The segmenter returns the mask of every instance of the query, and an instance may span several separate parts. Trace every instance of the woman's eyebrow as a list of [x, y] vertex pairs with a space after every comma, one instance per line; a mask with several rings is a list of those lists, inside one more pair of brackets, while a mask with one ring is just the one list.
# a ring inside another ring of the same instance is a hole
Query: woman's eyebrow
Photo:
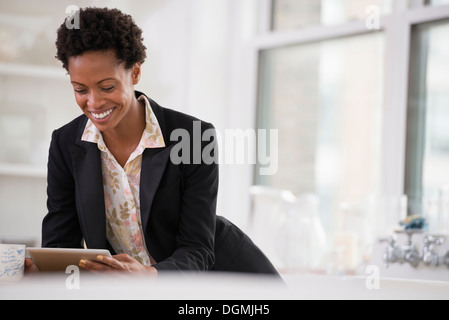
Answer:
[[102, 80], [98, 82], [97, 83], [97, 84], [101, 84], [99, 83], [109, 80], [116, 80], [113, 78], [107, 78]]
[[[105, 81], [110, 80], [116, 80], [113, 78], [108, 78], [101, 80], [96, 83], [99, 84]], [[76, 81], [71, 81], [72, 84], [76, 84], [85, 86], [85, 85]]]

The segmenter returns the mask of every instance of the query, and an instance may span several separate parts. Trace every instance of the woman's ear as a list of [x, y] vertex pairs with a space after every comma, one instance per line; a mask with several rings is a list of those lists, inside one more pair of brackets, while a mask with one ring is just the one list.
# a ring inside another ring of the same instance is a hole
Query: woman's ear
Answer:
[[131, 74], [132, 80], [134, 85], [136, 85], [139, 83], [141, 76], [141, 63], [137, 63], [132, 67]]

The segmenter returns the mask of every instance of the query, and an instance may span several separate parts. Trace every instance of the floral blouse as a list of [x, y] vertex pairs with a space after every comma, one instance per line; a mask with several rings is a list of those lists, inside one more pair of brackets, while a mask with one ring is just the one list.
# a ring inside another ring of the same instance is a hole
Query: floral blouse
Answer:
[[144, 265], [148, 266], [155, 263], [147, 250], [143, 236], [140, 212], [140, 179], [142, 156], [145, 148], [157, 148], [164, 147], [165, 144], [160, 127], [147, 98], [143, 94], [138, 99], [145, 102], [146, 116], [146, 126], [139, 144], [135, 150], [130, 156], [124, 167], [120, 166], [105, 144], [101, 133], [89, 119], [82, 136], [82, 140], [97, 144], [101, 154], [106, 215], [106, 234], [109, 242], [117, 254], [124, 253], [128, 254]]

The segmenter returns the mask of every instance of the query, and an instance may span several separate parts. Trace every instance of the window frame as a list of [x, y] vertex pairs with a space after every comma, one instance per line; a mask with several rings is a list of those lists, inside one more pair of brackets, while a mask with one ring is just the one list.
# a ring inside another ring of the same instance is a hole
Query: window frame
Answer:
[[[258, 31], [250, 47], [251, 62], [249, 68], [252, 75], [248, 93], [248, 100], [252, 107], [247, 110], [252, 113], [253, 123], [257, 126], [259, 71], [260, 55], [263, 50], [274, 49], [286, 46], [303, 44], [337, 38], [374, 32], [383, 32], [385, 39], [385, 65], [384, 102], [382, 107], [381, 172], [378, 194], [390, 197], [399, 197], [404, 194], [407, 130], [407, 117], [409, 90], [409, 71], [411, 31], [414, 25], [436, 21], [449, 18], [449, 5], [426, 6], [426, 0], [394, 0], [391, 14], [379, 16], [380, 25], [378, 30], [372, 30], [367, 28], [364, 20], [353, 21], [334, 26], [313, 26], [297, 30], [283, 31], [271, 31], [272, 22], [273, 0], [259, 0], [259, 18]], [[256, 177], [254, 172], [252, 181], [255, 182]]]

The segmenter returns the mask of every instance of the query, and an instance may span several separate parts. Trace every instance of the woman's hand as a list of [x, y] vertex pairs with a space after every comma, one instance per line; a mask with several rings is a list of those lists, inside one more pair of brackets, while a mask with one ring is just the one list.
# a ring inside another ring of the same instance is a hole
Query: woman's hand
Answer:
[[98, 262], [90, 260], [80, 260], [79, 266], [84, 269], [94, 272], [114, 272], [141, 273], [145, 273], [157, 276], [157, 269], [153, 267], [149, 266], [145, 266], [140, 263], [129, 255], [125, 253], [124, 254], [114, 255], [113, 257], [109, 257], [101, 255], [97, 257]]
[[25, 259], [24, 269], [24, 273], [27, 274], [40, 272], [39, 271], [37, 267], [34, 263], [32, 259], [28, 258]]

